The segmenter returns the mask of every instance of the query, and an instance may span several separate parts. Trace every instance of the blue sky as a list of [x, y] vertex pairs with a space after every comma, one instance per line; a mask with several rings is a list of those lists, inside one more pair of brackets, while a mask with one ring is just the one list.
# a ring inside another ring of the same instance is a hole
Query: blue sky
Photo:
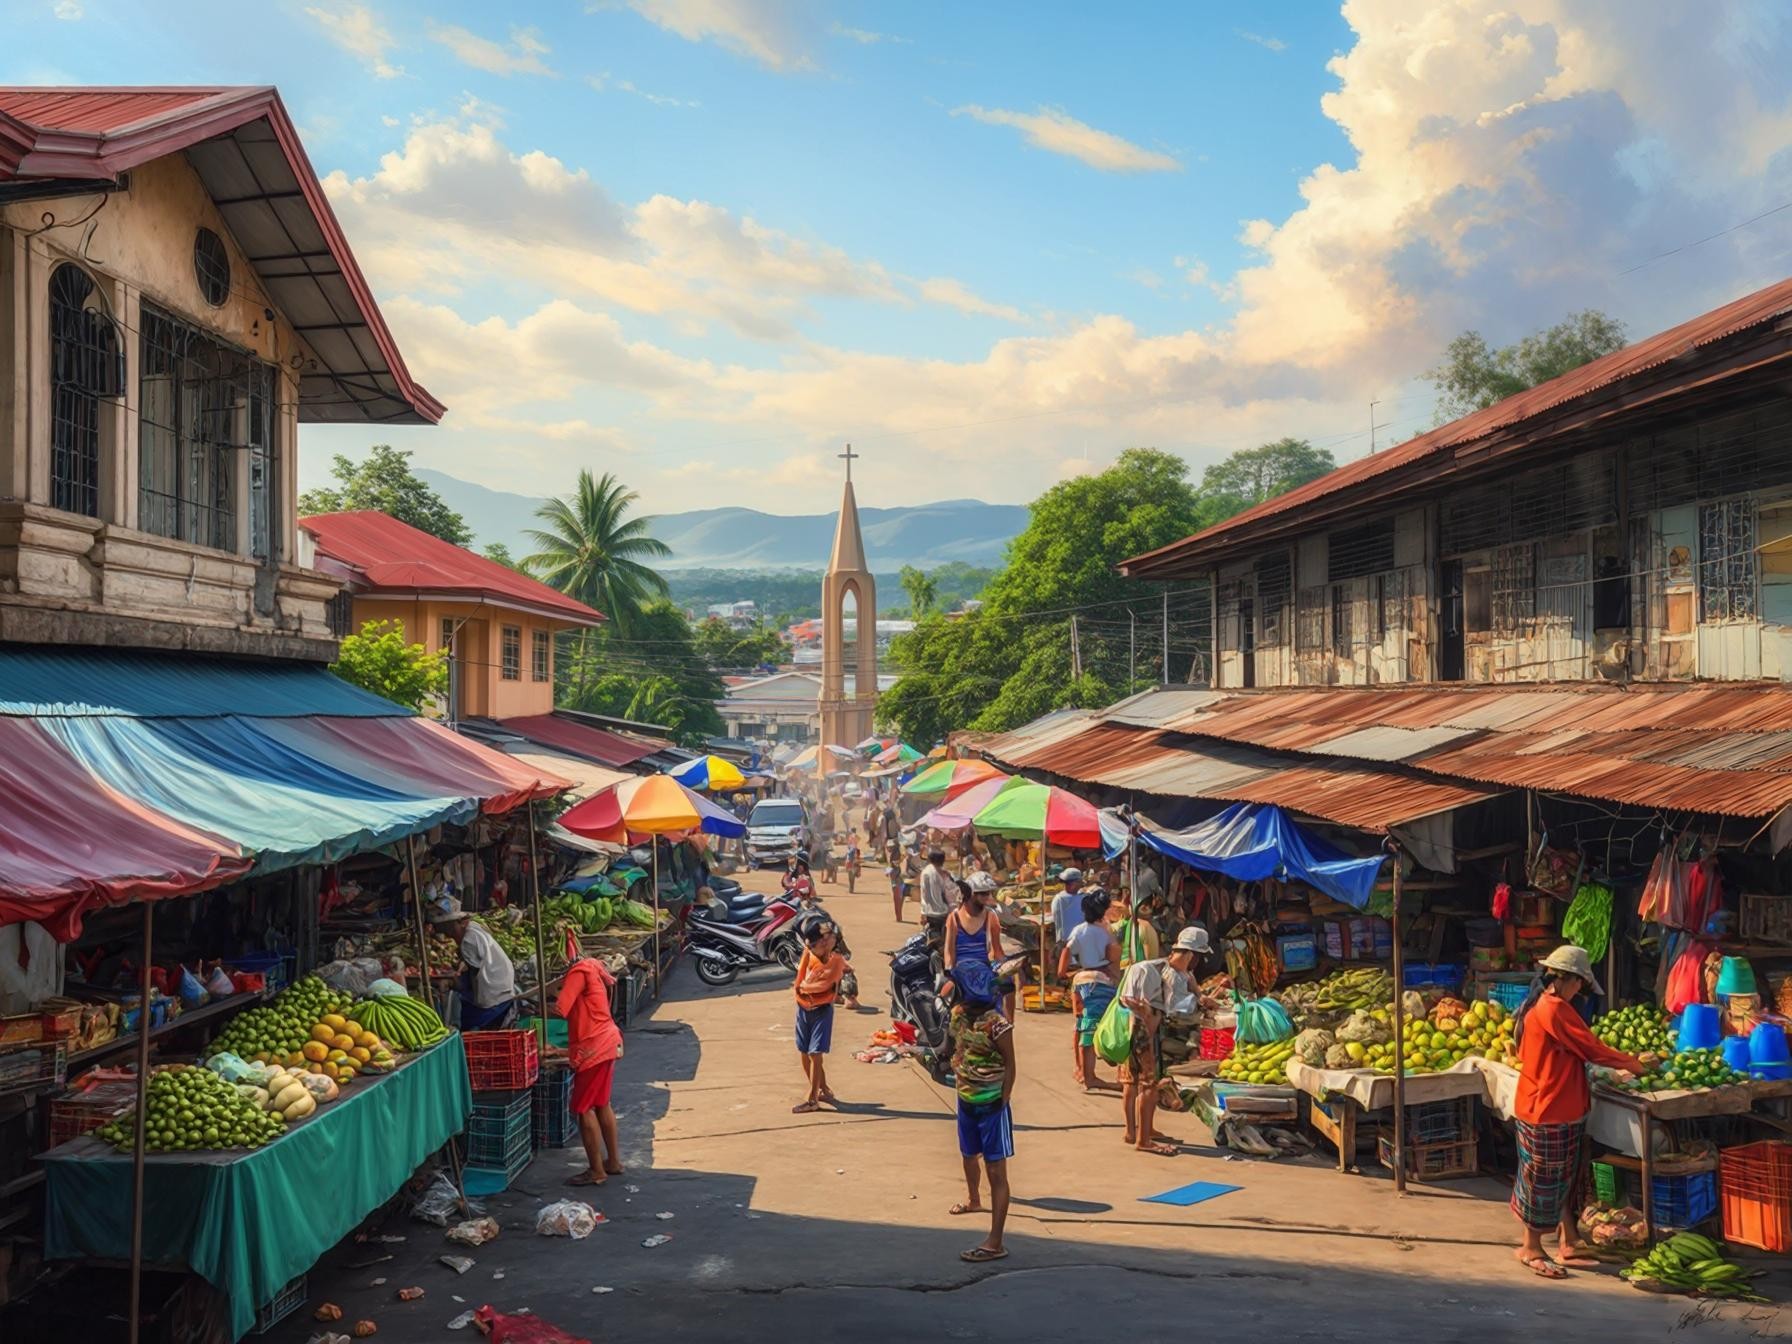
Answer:
[[[417, 376], [451, 407], [442, 427], [389, 434], [422, 463], [502, 489], [562, 491], [581, 467], [617, 471], [658, 511], [736, 502], [793, 513], [832, 503], [842, 440], [864, 450], [862, 498], [895, 505], [957, 495], [1017, 502], [1138, 442], [1182, 452], [1196, 470], [1233, 449], [1290, 433], [1315, 438], [1344, 460], [1368, 450], [1368, 402], [1377, 399], [1381, 446], [1430, 425], [1433, 395], [1418, 378], [1453, 334], [1471, 326], [1502, 342], [1587, 305], [1608, 309], [1639, 337], [1787, 273], [1792, 211], [1650, 261], [1792, 199], [1792, 40], [1776, 6], [1627, 7], [1589, 0], [1322, 6], [841, 3], [801, 0], [644, 0], [509, 7], [340, 0], [150, 6], [104, 0], [8, 0], [0, 77], [9, 83], [276, 83]], [[366, 446], [364, 430], [306, 429], [301, 476], [315, 483], [332, 453]]]

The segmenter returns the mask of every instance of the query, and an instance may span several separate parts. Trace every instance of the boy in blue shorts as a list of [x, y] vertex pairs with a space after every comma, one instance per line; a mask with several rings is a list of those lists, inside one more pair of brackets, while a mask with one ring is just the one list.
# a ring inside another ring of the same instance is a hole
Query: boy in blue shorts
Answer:
[[846, 960], [837, 950], [837, 929], [831, 921], [815, 920], [802, 930], [806, 945], [795, 973], [794, 991], [798, 1006], [795, 1027], [796, 1043], [809, 1087], [807, 1099], [792, 1109], [797, 1114], [816, 1112], [822, 1103], [836, 1104], [836, 1098], [827, 1085], [823, 1061], [830, 1048], [835, 1001], [843, 975], [849, 970]]
[[969, 1199], [951, 1208], [953, 1216], [982, 1212], [979, 1198], [982, 1172], [987, 1171], [991, 1197], [991, 1232], [982, 1243], [961, 1253], [962, 1260], [977, 1264], [1007, 1257], [1002, 1237], [1011, 1197], [1006, 1164], [1014, 1151], [1009, 1101], [1016, 1075], [1012, 1025], [997, 1009], [1001, 992], [991, 967], [983, 961], [968, 961], [955, 966], [952, 973], [953, 1006], [949, 1027], [954, 1047], [953, 1065], [958, 1094], [958, 1135]]

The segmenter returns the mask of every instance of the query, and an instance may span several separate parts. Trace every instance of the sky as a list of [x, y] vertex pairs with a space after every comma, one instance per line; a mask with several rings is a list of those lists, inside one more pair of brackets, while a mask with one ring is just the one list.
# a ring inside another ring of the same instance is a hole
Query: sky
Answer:
[[1792, 271], [1792, 6], [1722, 0], [1679, 6], [1577, 0], [1279, 5], [636, 0], [510, 5], [292, 0], [145, 6], [130, 0], [1, 0], [0, 83], [277, 84], [414, 375], [450, 408], [438, 428], [305, 427], [300, 482], [321, 483], [331, 455], [387, 439], [425, 465], [501, 490], [562, 493], [582, 468], [616, 473], [656, 513], [740, 503], [782, 514], [832, 507], [848, 440], [861, 503], [899, 506], [955, 497], [1018, 503], [1137, 444], [1181, 453], [1196, 472], [1234, 450], [1293, 434], [1353, 457], [1399, 441], [1435, 423], [1435, 392], [1422, 378], [1453, 335], [1472, 327], [1501, 344], [1588, 306], [1611, 312], [1639, 339]]

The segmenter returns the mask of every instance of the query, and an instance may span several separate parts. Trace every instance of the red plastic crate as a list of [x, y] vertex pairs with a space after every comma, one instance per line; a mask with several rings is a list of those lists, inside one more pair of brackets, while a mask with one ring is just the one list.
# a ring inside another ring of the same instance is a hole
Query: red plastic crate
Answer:
[[1724, 1239], [1773, 1252], [1792, 1251], [1792, 1142], [1768, 1140], [1727, 1148], [1720, 1152], [1719, 1183]]
[[1233, 1053], [1235, 1042], [1235, 1029], [1230, 1028], [1220, 1029], [1202, 1029], [1200, 1041], [1200, 1057], [1204, 1059], [1227, 1059]]
[[462, 1038], [466, 1053], [471, 1085], [473, 1092], [518, 1090], [532, 1087], [539, 1076], [538, 1044], [536, 1034], [528, 1029], [463, 1033]]

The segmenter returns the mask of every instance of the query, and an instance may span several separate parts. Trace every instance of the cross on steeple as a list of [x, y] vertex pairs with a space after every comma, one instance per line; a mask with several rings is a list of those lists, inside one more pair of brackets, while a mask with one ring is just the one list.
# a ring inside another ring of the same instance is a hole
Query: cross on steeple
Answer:
[[851, 462], [863, 456], [855, 453], [849, 443], [843, 453], [836, 456], [846, 460], [846, 480], [850, 485], [851, 479]]

